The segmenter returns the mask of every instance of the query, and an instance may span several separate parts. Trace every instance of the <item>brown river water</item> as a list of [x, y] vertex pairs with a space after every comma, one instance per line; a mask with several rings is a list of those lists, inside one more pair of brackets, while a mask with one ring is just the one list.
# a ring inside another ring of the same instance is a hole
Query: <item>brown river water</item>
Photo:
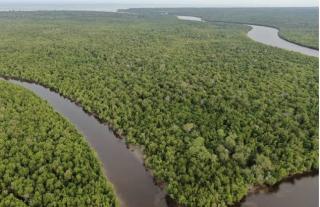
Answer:
[[318, 174], [313, 174], [315, 175], [310, 175], [299, 177], [294, 178], [284, 181], [279, 184], [269, 188], [253, 194], [249, 194], [238, 206], [243, 207], [318, 207], [319, 199], [319, 178]]
[[165, 193], [157, 186], [153, 182], [153, 178], [150, 173], [145, 170], [142, 159], [137, 156], [138, 152], [137, 151], [129, 150], [123, 140], [116, 137], [110, 129], [106, 125], [101, 123], [92, 116], [84, 112], [81, 107], [56, 93], [42, 86], [36, 84], [13, 80], [10, 80], [10, 82], [20, 85], [32, 91], [37, 95], [48, 102], [55, 110], [65, 117], [84, 135], [91, 146], [97, 153], [98, 156], [103, 165], [105, 173], [115, 188], [118, 197], [123, 207], [166, 207]]
[[[24, 87], [32, 91], [37, 95], [48, 102], [54, 109], [72, 122], [80, 132], [84, 135], [91, 146], [96, 152], [103, 165], [106, 174], [110, 182], [114, 185], [117, 195], [121, 202], [121, 206], [125, 207], [166, 207], [165, 193], [158, 187], [154, 185], [152, 176], [144, 168], [142, 159], [137, 156], [137, 152], [128, 149], [125, 143], [114, 135], [112, 131], [104, 124], [102, 124], [92, 116], [84, 112], [81, 107], [56, 93], [40, 85], [21, 81], [9, 80], [13, 83]], [[245, 207], [317, 207], [319, 202], [319, 184], [319, 176], [316, 174], [289, 179], [267, 190], [248, 195], [238, 206]]]

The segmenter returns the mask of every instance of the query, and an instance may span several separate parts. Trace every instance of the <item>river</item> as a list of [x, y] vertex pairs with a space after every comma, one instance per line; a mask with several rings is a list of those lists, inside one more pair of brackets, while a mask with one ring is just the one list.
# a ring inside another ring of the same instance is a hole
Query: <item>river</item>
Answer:
[[256, 193], [249, 194], [238, 206], [245, 207], [318, 207], [319, 199], [319, 177], [317, 173], [313, 175], [308, 175], [299, 177], [292, 178], [284, 181], [274, 186], [263, 190]]
[[[268, 45], [284, 49], [301, 53], [310, 56], [319, 57], [319, 51], [315, 49], [313, 49], [295, 44], [291, 42], [287, 41], [283, 39], [279, 36], [279, 30], [275, 28], [271, 27], [255, 25], [247, 25], [252, 28], [247, 34], [248, 37], [255, 41]], [[196, 21], [201, 21], [205, 22], [207, 21], [202, 19], [202, 18], [190, 16], [177, 16], [177, 18], [181, 20]]]
[[[42, 86], [37, 84], [14, 80], [9, 80], [10, 82], [21, 86], [32, 91], [37, 95], [48, 102], [54, 109], [72, 122], [80, 132], [84, 135], [91, 146], [96, 152], [103, 165], [106, 174], [110, 182], [114, 185], [117, 195], [121, 202], [121, 206], [132, 207], [166, 207], [165, 193], [158, 187], [154, 185], [152, 176], [145, 169], [141, 160], [135, 151], [128, 149], [123, 141], [116, 137], [110, 129], [92, 116], [84, 112], [81, 107], [56, 93]], [[319, 200], [318, 182], [319, 178], [317, 174], [289, 179], [265, 191], [261, 191], [257, 193], [248, 195], [238, 206], [245, 207], [302, 207], [317, 207]]]
[[166, 207], [165, 193], [157, 186], [153, 182], [153, 178], [150, 173], [146, 171], [141, 158], [139, 158], [137, 151], [129, 150], [123, 140], [116, 137], [113, 133], [106, 125], [101, 123], [92, 116], [84, 112], [81, 107], [56, 93], [42, 86], [36, 84], [13, 80], [9, 81], [15, 84], [20, 85], [32, 91], [37, 95], [48, 102], [54, 109], [72, 122], [76, 127], [85, 137], [93, 149], [96, 151], [99, 158], [102, 163], [108, 179], [113, 185], [115, 187], [116, 193], [123, 207]]
[[252, 39], [258, 42], [268, 45], [281, 48], [284, 49], [301, 53], [307, 55], [317, 57], [319, 56], [319, 51], [317, 50], [306, 47], [301, 46], [287, 41], [279, 37], [279, 31], [278, 29], [264, 26], [250, 25], [249, 26], [253, 28], [249, 31], [247, 35]]

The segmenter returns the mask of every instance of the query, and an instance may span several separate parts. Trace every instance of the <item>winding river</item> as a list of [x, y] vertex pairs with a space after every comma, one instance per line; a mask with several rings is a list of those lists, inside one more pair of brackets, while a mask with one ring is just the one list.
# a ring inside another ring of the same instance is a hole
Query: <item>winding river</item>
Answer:
[[[40, 85], [23, 81], [9, 80], [10, 82], [21, 86], [32, 91], [37, 95], [48, 102], [54, 109], [72, 122], [76, 127], [85, 137], [91, 146], [96, 152], [103, 165], [106, 174], [109, 180], [114, 186], [122, 207], [166, 207], [165, 193], [158, 187], [154, 185], [152, 176], [145, 170], [141, 157], [137, 151], [129, 150], [124, 142], [115, 136], [111, 130], [106, 125], [99, 122], [98, 120], [84, 112], [81, 107], [56, 93]], [[318, 192], [318, 181], [320, 177], [316, 174], [289, 179], [269, 189], [255, 193], [251, 193], [240, 203], [236, 206], [247, 207], [302, 207], [317, 207], [319, 201]]]
[[[290, 42], [283, 39], [279, 36], [279, 30], [275, 28], [271, 27], [255, 25], [249, 25], [252, 29], [248, 32], [247, 36], [253, 40], [264, 44], [284, 49], [301, 53], [310, 56], [319, 57], [319, 51], [315, 49], [313, 49], [295, 44]], [[201, 21], [205, 22], [207, 21], [202, 19], [202, 18], [190, 16], [177, 16], [177, 18], [181, 20], [194, 21]], [[243, 24], [241, 23], [236, 23], [239, 24]], [[223, 23], [227, 23], [229, 22], [225, 22]]]
[[279, 30], [275, 28], [263, 26], [253, 25], [249, 25], [252, 29], [249, 31], [247, 35], [252, 39], [258, 42], [268, 45], [281, 48], [284, 49], [301, 53], [310, 56], [318, 57], [319, 55], [319, 51], [317, 50], [306, 47], [301, 46], [287, 41], [279, 37]]
[[96, 152], [103, 166], [108, 179], [114, 186], [122, 207], [166, 207], [165, 193], [157, 186], [153, 182], [153, 178], [150, 173], [146, 171], [138, 151], [129, 150], [123, 140], [116, 137], [113, 133], [106, 125], [99, 122], [98, 120], [84, 112], [81, 107], [56, 93], [42, 86], [35, 84], [21, 81], [11, 80], [9, 81], [13, 83], [24, 87], [32, 91], [37, 95], [48, 102], [54, 109], [72, 122], [80, 132], [84, 135], [91, 146]]
[[[123, 140], [118, 139], [106, 125], [101, 123], [92, 116], [84, 112], [81, 107], [56, 93], [40, 85], [16, 80], [8, 80], [15, 84], [20, 85], [32, 91], [36, 94], [50, 103], [56, 111], [63, 115], [73, 123], [80, 132], [84, 135], [91, 146], [96, 152], [103, 165], [105, 173], [114, 186], [122, 207], [166, 207], [165, 193], [153, 183], [153, 178], [150, 173], [146, 171], [140, 153], [136, 150], [129, 150]], [[239, 206], [256, 207], [281, 207], [285, 206], [296, 207], [317, 207], [319, 202], [318, 193], [318, 175], [313, 175], [293, 179], [283, 182], [271, 191], [248, 195], [244, 201]], [[266, 44], [303, 53], [307, 55], [318, 56], [318, 51], [295, 45], [279, 38], [277, 29], [261, 26], [249, 25], [253, 28], [248, 34], [249, 37], [256, 41]], [[183, 20], [202, 21], [202, 19], [197, 17], [179, 16], [177, 17]]]

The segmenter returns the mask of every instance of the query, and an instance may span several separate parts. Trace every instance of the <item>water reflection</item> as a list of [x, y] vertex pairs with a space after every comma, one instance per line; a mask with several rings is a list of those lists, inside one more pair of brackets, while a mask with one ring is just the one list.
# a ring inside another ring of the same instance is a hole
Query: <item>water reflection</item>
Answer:
[[113, 133], [106, 125], [99, 123], [99, 121], [92, 116], [85, 113], [82, 108], [48, 89], [39, 85], [20, 81], [10, 80], [10, 82], [20, 85], [32, 91], [40, 97], [48, 101], [53, 108], [72, 122], [81, 133], [85, 136], [87, 140], [97, 153], [99, 158], [102, 163], [107, 176], [114, 186], [118, 197], [121, 202], [121, 206], [132, 207], [166, 207], [165, 194], [153, 182], [153, 177], [145, 169], [139, 157], [135, 155], [135, 153], [128, 149], [123, 141], [115, 137]]
[[318, 207], [319, 199], [319, 176], [316, 174], [312, 174], [308, 176], [302, 176], [288, 179], [261, 192], [261, 191], [257, 193], [248, 195], [238, 206], [245, 207]]
[[177, 16], [178, 19], [183, 20], [196, 21], [200, 21], [201, 23], [202, 19], [202, 18], [190, 16]]
[[[310, 56], [319, 57], [319, 51], [315, 49], [313, 49], [295, 44], [287, 41], [279, 37], [279, 33], [278, 29], [270, 27], [264, 26], [252, 25], [248, 25], [253, 28], [249, 31], [247, 35], [252, 39], [258, 42], [268, 45], [284, 49], [301, 53]], [[206, 21], [201, 18], [192, 16], [177, 16], [178, 19], [182, 20], [197, 21], [204, 22]], [[210, 22], [217, 23], [227, 23], [229, 22], [217, 21], [212, 21]], [[238, 24], [243, 24], [241, 23], [235, 23]]]
[[319, 56], [319, 51], [314, 49], [312, 49], [305, 47], [292, 43], [280, 38], [278, 34], [278, 30], [274, 28], [264, 26], [250, 25], [249, 26], [253, 27], [251, 28], [253, 29], [248, 32], [248, 37], [256, 41], [264, 44], [273, 46], [292, 51], [298, 52], [307, 55], [317, 57]]

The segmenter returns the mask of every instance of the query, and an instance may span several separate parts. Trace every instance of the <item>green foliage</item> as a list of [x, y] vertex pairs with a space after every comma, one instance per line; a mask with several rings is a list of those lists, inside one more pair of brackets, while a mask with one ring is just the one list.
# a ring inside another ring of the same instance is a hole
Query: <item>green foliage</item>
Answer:
[[[247, 27], [236, 25], [218, 25], [181, 21], [171, 16], [134, 15], [88, 12], [13, 12], [0, 14], [0, 76], [10, 76], [35, 81], [47, 86], [80, 103], [84, 108], [109, 124], [130, 142], [143, 146], [147, 167], [152, 169], [157, 180], [164, 184], [169, 196], [179, 203], [188, 206], [225, 206], [240, 200], [247, 192], [250, 186], [263, 183], [271, 184], [291, 174], [318, 169], [318, 59], [256, 43], [246, 37]], [[67, 180], [71, 177], [67, 171], [74, 168], [65, 168], [61, 173], [62, 178]], [[42, 162], [43, 152], [38, 151], [36, 160]], [[52, 199], [48, 193], [46, 200]]]
[[168, 12], [169, 14], [186, 15], [201, 17], [210, 21], [219, 21], [234, 22], [266, 25], [276, 27], [280, 29], [280, 36], [291, 41], [307, 46], [315, 48], [318, 48], [319, 36], [319, 26], [318, 22], [319, 16], [318, 7], [312, 8], [195, 8], [159, 9], [128, 9], [129, 12], [141, 13], [147, 15], [158, 15], [164, 12]]
[[46, 103], [27, 90], [2, 81], [0, 81], [0, 190], [0, 206], [6, 207], [47, 206], [118, 206], [113, 190], [111, 185], [107, 183], [96, 157], [82, 136], [77, 133], [76, 129], [57, 113]]

